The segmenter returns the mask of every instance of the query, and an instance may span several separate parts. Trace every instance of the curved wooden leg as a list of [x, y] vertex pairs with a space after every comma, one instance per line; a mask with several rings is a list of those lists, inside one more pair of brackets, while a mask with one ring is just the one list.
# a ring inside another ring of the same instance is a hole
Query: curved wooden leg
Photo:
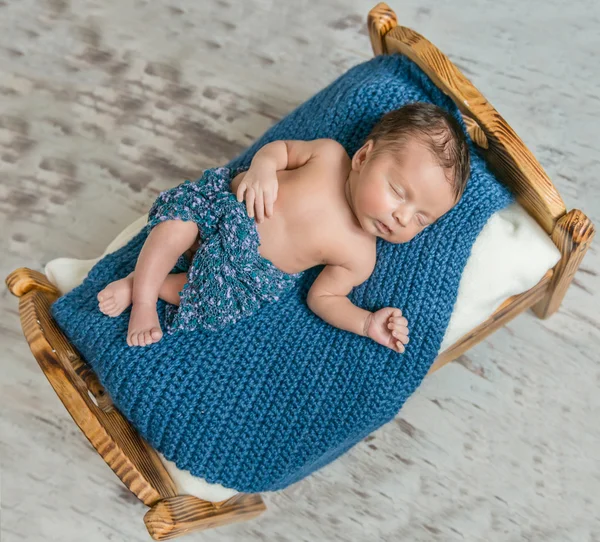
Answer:
[[155, 504], [144, 516], [144, 521], [149, 533], [154, 540], [166, 540], [196, 531], [209, 529], [235, 522], [249, 520], [261, 514], [266, 510], [266, 506], [259, 494], [240, 494], [234, 496], [217, 507], [213, 503], [188, 495], [182, 495], [164, 499]]
[[19, 298], [19, 310], [24, 334], [37, 361], [71, 416], [98, 452], [126, 486], [145, 504], [150, 507], [144, 519], [149, 532], [155, 540], [169, 539], [196, 530], [202, 530], [252, 518], [262, 513], [266, 508], [259, 494], [238, 494], [225, 501], [214, 503], [188, 495], [177, 495], [177, 489], [154, 449], [149, 446], [113, 405], [97, 378], [59, 328], [50, 313], [50, 306], [61, 294], [42, 273], [21, 267], [9, 275], [6, 280], [9, 290]]

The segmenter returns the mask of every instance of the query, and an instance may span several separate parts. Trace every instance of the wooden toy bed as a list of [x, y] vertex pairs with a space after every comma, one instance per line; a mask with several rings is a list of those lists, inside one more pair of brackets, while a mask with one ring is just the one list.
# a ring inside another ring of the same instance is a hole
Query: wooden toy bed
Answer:
[[[21, 267], [9, 275], [6, 281], [11, 292], [19, 298], [20, 317], [24, 334], [37, 361], [68, 411], [94, 447], [127, 487], [150, 509], [143, 518], [149, 533], [156, 540], [170, 539], [183, 534], [252, 518], [262, 513], [266, 508], [260, 494], [240, 494], [219, 503], [208, 502], [189, 495], [178, 495], [175, 485], [156, 453], [138, 434], [114, 406], [95, 375], [58, 327], [50, 314], [50, 306], [60, 293], [43, 274]], [[518, 201], [549, 235], [562, 254], [560, 261], [530, 290], [507, 299], [487, 321], [472, 330], [438, 356], [430, 371], [434, 371], [456, 358], [526, 309], [531, 308], [538, 317], [546, 318], [557, 310], [594, 235], [594, 225], [580, 210], [567, 211], [558, 192], [533, 155], [493, 107], [446, 56], [421, 35], [406, 27], [398, 26], [395, 14], [386, 4], [380, 3], [369, 12], [368, 19], [371, 43], [375, 55], [401, 53], [410, 58], [458, 105], [472, 137], [498, 178], [511, 188]]]

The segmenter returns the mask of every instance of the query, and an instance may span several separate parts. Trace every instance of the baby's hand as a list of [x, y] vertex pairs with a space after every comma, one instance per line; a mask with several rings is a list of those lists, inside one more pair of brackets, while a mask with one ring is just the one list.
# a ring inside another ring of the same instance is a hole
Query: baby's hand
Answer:
[[393, 307], [385, 307], [371, 314], [368, 318], [365, 324], [365, 329], [366, 335], [378, 343], [402, 354], [405, 350], [405, 346], [409, 341], [408, 321], [402, 314], [401, 310]]
[[239, 202], [243, 201], [245, 192], [247, 212], [250, 217], [254, 217], [254, 213], [256, 210], [256, 219], [259, 223], [263, 221], [265, 214], [268, 219], [273, 216], [273, 207], [274, 203], [277, 198], [278, 186], [278, 181], [275, 169], [267, 167], [261, 168], [257, 168], [251, 166], [237, 188], [237, 198]]

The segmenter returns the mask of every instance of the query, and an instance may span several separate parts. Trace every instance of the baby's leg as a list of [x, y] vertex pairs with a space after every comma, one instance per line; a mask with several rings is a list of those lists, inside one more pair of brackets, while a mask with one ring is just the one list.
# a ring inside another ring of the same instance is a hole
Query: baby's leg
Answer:
[[[98, 294], [99, 308], [101, 312], [110, 317], [117, 317], [131, 305], [134, 276], [134, 271], [126, 277], [118, 280], [111, 283]], [[176, 273], [167, 275], [159, 291], [158, 297], [163, 300], [174, 305], [180, 305], [179, 293], [187, 281], [187, 273]]]
[[99, 302], [99, 310], [106, 315], [111, 317], [115, 317], [119, 315], [131, 305], [131, 301], [133, 284], [133, 279], [134, 273], [132, 272], [126, 277], [112, 282], [106, 287], [98, 293], [97, 298]]
[[180, 255], [193, 245], [198, 235], [198, 227], [194, 222], [175, 220], [169, 220], [160, 223], [152, 229], [139, 255], [135, 270], [132, 291], [132, 309], [129, 324], [127, 343], [131, 346], [143, 346], [159, 341], [162, 335], [158, 318], [156, 305], [161, 287]]
[[171, 304], [179, 306], [180, 304], [180, 298], [179, 293], [183, 288], [187, 281], [187, 273], [178, 273], [176, 274], [169, 274], [166, 278], [161, 287], [159, 293], [159, 298]]

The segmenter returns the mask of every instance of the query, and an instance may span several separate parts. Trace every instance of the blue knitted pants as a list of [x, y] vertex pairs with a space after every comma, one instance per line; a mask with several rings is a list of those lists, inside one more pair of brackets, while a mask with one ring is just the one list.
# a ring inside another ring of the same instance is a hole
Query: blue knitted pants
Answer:
[[176, 219], [195, 222], [198, 226], [201, 243], [191, 262], [184, 256], [180, 257], [174, 269], [175, 272], [187, 271], [187, 282], [180, 294], [180, 306], [168, 305], [166, 311], [167, 333], [200, 328], [216, 331], [254, 313], [266, 303], [279, 300], [281, 294], [292, 287], [301, 274], [288, 274], [277, 268], [273, 263], [261, 256], [258, 250], [260, 240], [254, 219], [248, 216], [245, 203], [239, 202], [229, 188], [232, 179], [239, 172], [226, 168], [207, 169], [201, 178], [194, 182], [186, 181], [182, 184], [160, 194], [150, 210], [148, 224], [150, 228], [163, 221]]

